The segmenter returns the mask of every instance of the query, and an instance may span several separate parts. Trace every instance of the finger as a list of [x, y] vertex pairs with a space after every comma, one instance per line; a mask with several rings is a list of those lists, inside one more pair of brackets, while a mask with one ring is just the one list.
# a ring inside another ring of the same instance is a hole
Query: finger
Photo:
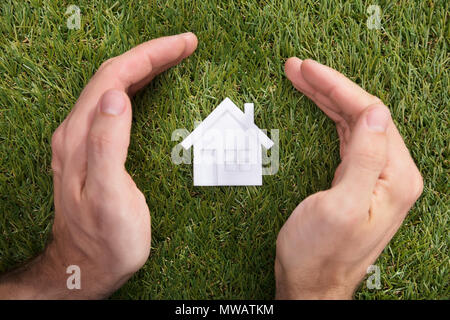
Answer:
[[[101, 66], [84, 91], [90, 92], [92, 88], [96, 88], [104, 86], [111, 87], [127, 91], [129, 87], [156, 75], [171, 66], [192, 54], [197, 46], [197, 37], [191, 32], [182, 34], [154, 39], [141, 44], [117, 57], [110, 59]], [[80, 103], [81, 106], [86, 104]]]
[[329, 117], [334, 121], [337, 122], [343, 119], [340, 114], [332, 110], [331, 106], [332, 104], [330, 100], [324, 97], [321, 101], [317, 100], [316, 96], [317, 92], [304, 78], [301, 71], [301, 66], [303, 61], [295, 57], [288, 59], [285, 64], [285, 71], [287, 78], [291, 81], [295, 88], [307, 96], [314, 101], [317, 106]]
[[124, 165], [126, 160], [130, 138], [130, 134], [132, 114], [131, 105], [128, 95], [122, 91], [111, 89], [104, 93], [100, 100], [99, 104], [95, 111], [95, 115], [87, 139], [87, 171], [86, 184], [92, 184], [106, 186], [113, 185], [124, 177], [125, 169]]
[[[336, 122], [341, 145], [340, 152], [343, 160], [348, 150], [348, 144], [354, 135], [352, 131], [355, 124], [364, 110], [382, 103], [378, 98], [368, 93], [340, 73], [312, 60], [303, 61], [295, 57], [287, 60], [285, 67], [286, 74], [296, 88], [315, 102], [330, 118]], [[390, 186], [390, 193], [398, 203], [410, 203], [409, 194], [420, 194], [421, 188], [421, 179], [417, 169], [401, 136], [391, 118], [387, 131], [388, 140], [387, 153], [387, 165], [381, 173], [382, 180], [390, 181], [386, 185]], [[332, 185], [337, 185], [342, 177], [344, 162], [339, 167]], [[406, 200], [398, 200], [406, 197]]]
[[309, 59], [303, 61], [295, 57], [287, 60], [285, 68], [287, 77], [291, 80], [296, 88], [313, 99], [320, 108], [335, 121], [341, 117], [350, 122], [354, 122], [361, 112], [369, 106], [376, 103], [381, 103], [380, 99], [368, 93], [360, 87], [340, 73], [333, 69]]
[[172, 66], [188, 56], [194, 51], [197, 45], [197, 39], [195, 35], [191, 33], [177, 35], [155, 39], [142, 44], [119, 56], [109, 60], [103, 64], [82, 92], [74, 108], [71, 113], [67, 126], [68, 132], [76, 132], [75, 140], [86, 135], [94, 114], [93, 112], [101, 95], [108, 89], [116, 89], [127, 92], [131, 89], [134, 92], [149, 82], [154, 76]]
[[73, 110], [65, 122], [64, 131], [65, 156], [64, 167], [70, 168], [63, 173], [66, 187], [74, 191], [83, 185], [86, 175], [87, 159], [86, 140], [93, 120], [97, 113], [96, 106], [98, 106], [100, 97], [109, 89], [114, 89], [126, 92], [132, 86], [137, 84], [143, 85], [152, 79], [155, 75], [188, 56], [194, 51], [197, 45], [197, 39], [193, 33], [188, 33], [179, 35], [155, 39], [140, 45], [126, 53], [113, 59], [102, 65], [81, 94]]
[[[124, 87], [123, 89], [128, 90], [131, 86], [136, 90], [140, 89], [146, 84], [155, 76], [160, 73], [177, 64], [183, 59], [191, 55], [196, 48], [198, 41], [195, 35], [191, 32], [174, 36], [159, 38], [140, 45], [118, 57], [110, 64], [110, 69], [115, 70], [119, 65], [118, 69], [124, 71], [118, 74], [119, 80]], [[105, 72], [105, 77], [108, 77], [107, 72]]]
[[388, 165], [385, 170], [383, 170], [382, 178], [387, 181], [389, 181], [389, 196], [391, 197], [392, 203], [396, 203], [400, 208], [408, 210], [422, 192], [422, 178], [413, 159], [410, 154], [408, 149], [403, 139], [398, 130], [392, 122], [388, 129]]
[[376, 105], [364, 111], [361, 115], [356, 124], [346, 153], [343, 159], [340, 170], [340, 177], [333, 188], [337, 193], [342, 195], [342, 198], [349, 198], [357, 204], [368, 209], [375, 186], [382, 172], [386, 165], [388, 140], [386, 131], [390, 123], [390, 114], [388, 109], [383, 105]]
[[184, 59], [188, 56], [192, 54], [192, 52], [196, 49], [198, 42], [197, 38], [192, 34], [188, 34], [186, 42], [186, 46], [182, 55], [178, 59], [170, 61], [166, 64], [155, 67], [150, 74], [145, 77], [141, 80], [137, 82], [132, 84], [128, 89], [128, 94], [132, 96], [138, 91], [148, 84], [155, 76], [180, 63]]

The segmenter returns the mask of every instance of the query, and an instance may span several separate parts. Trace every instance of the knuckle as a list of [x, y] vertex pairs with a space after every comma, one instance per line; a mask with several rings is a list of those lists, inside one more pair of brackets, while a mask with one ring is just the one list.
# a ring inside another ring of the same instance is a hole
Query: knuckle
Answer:
[[340, 87], [337, 85], [333, 85], [328, 91], [327, 95], [332, 99], [338, 99], [338, 97], [337, 97], [340, 93]]
[[385, 106], [382, 100], [376, 96], [369, 93], [368, 92], [370, 102], [369, 103], [369, 107], [373, 105], [381, 105], [385, 107]]
[[412, 206], [418, 199], [423, 191], [424, 185], [423, 178], [418, 170], [415, 166], [413, 170], [409, 169], [405, 169], [405, 171], [402, 175], [398, 177], [395, 184], [394, 183], [393, 196], [395, 201], [401, 208], [409, 210]]
[[104, 71], [106, 69], [110, 68], [113, 64], [114, 60], [115, 62], [115, 57], [111, 58], [110, 58], [104, 61], [100, 66], [98, 70], [99, 71]]
[[91, 150], [95, 153], [101, 154], [105, 152], [111, 143], [111, 142], [106, 136], [99, 134], [90, 134], [88, 140], [89, 145]]
[[61, 173], [62, 169], [61, 163], [58, 159], [53, 156], [51, 162], [51, 168], [53, 172], [53, 173], [59, 175]]
[[413, 203], [419, 198], [423, 191], [424, 184], [423, 179], [420, 173], [417, 169], [415, 169], [410, 180], [409, 185], [409, 193], [408, 191], [409, 196], [407, 200], [408, 202]]
[[61, 162], [60, 158], [62, 150], [63, 140], [63, 130], [61, 126], [55, 130], [55, 131], [52, 136], [51, 141], [52, 157], [51, 166], [52, 170], [56, 173], [59, 173], [61, 170]]
[[138, 192], [137, 193], [137, 197], [139, 202], [146, 203], [146, 198], [144, 194], [140, 191]]
[[282, 236], [284, 234], [283, 230], [284, 232], [284, 227], [283, 225], [279, 232], [276, 239], [276, 245], [277, 251], [281, 246], [282, 248], [283, 243]]
[[289, 241], [286, 239], [287, 237], [286, 225], [283, 225], [278, 234], [276, 240], [276, 247], [277, 255], [279, 255], [283, 253], [286, 249], [285, 248], [288, 243], [289, 245]]
[[112, 142], [106, 136], [99, 134], [93, 134], [91, 133], [88, 138], [89, 149], [93, 152], [97, 154], [103, 154], [108, 149]]
[[59, 126], [55, 131], [52, 136], [51, 143], [51, 147], [54, 152], [59, 152], [59, 151], [61, 148], [63, 135], [61, 126], [60, 128]]
[[385, 158], [383, 154], [381, 154], [375, 150], [371, 149], [368, 145], [365, 149], [354, 153], [353, 158], [354, 163], [357, 167], [371, 172], [374, 171], [380, 171], [383, 167], [385, 163]]

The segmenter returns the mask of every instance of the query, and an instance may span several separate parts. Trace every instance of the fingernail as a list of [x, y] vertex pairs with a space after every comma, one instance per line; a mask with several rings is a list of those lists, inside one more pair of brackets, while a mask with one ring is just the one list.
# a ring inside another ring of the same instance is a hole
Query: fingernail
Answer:
[[125, 102], [124, 97], [122, 92], [118, 90], [108, 90], [103, 96], [100, 105], [100, 111], [105, 114], [110, 115], [117, 116], [121, 114], [125, 109]]
[[195, 34], [191, 32], [186, 32], [178, 35], [185, 41], [185, 47], [183, 52], [181, 55], [183, 58], [186, 57], [191, 54], [196, 49], [198, 42], [198, 40]]
[[184, 32], [186, 33], [182, 33], [179, 35], [185, 37], [189, 37], [193, 35], [195, 35], [191, 32]]
[[370, 130], [371, 130], [375, 132], [385, 132], [389, 123], [390, 118], [390, 114], [387, 108], [383, 107], [376, 107], [369, 111], [366, 118], [367, 124]]

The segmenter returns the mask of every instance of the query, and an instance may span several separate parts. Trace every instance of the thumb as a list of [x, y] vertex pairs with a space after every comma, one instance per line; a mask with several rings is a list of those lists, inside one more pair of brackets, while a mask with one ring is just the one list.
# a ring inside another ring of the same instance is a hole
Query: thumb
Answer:
[[349, 195], [358, 199], [358, 202], [365, 205], [370, 203], [371, 196], [377, 181], [386, 163], [387, 155], [387, 127], [391, 121], [390, 113], [387, 107], [381, 104], [377, 104], [368, 108], [362, 113], [357, 122], [352, 133], [349, 145], [342, 162], [342, 171], [340, 180], [335, 186], [336, 189], [340, 189], [344, 195]]
[[126, 160], [130, 138], [131, 120], [132, 116], [131, 103], [127, 94], [123, 91], [112, 89], [105, 92], [100, 99], [96, 109], [87, 140], [88, 161], [87, 178], [96, 180], [99, 182], [105, 182], [124, 173], [124, 165]]

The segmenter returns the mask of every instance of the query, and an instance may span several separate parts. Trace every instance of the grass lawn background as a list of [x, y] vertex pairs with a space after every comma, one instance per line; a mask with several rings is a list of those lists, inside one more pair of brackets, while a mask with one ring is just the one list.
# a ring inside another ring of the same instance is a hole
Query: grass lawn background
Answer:
[[[364, 282], [356, 294], [357, 299], [450, 299], [449, 281], [449, 104], [448, 1], [302, 1], [286, 0], [264, 1], [139, 1], [21, 1], [1, 0], [0, 12], [0, 273], [41, 252], [51, 229], [53, 213], [50, 142], [52, 133], [68, 114], [84, 86], [102, 62], [152, 38], [188, 31], [195, 32], [199, 39], [198, 50], [186, 61], [162, 75], [135, 97], [133, 126], [127, 168], [146, 197], [152, 216], [152, 253], [144, 267], [114, 294], [112, 298], [165, 299], [269, 299], [274, 297], [274, 272], [275, 242], [278, 231], [298, 203], [311, 194], [329, 187], [339, 159], [338, 140], [334, 125], [313, 103], [294, 89], [284, 75], [283, 66], [287, 57], [313, 58], [338, 70], [381, 99], [390, 107], [393, 117], [424, 178], [424, 191], [397, 234], [375, 264], [381, 267], [381, 290], [369, 290]], [[177, 142], [171, 141], [171, 132], [177, 128], [193, 129], [194, 121], [203, 120], [227, 95], [242, 108], [244, 102], [255, 102], [255, 122], [259, 127], [280, 129], [280, 170], [275, 176], [264, 176], [262, 187], [233, 187], [193, 188], [191, 165], [173, 165], [169, 155]], [[382, 30], [368, 30], [366, 23], [369, 15], [366, 11], [370, 4], [378, 4], [382, 10]], [[80, 30], [68, 30], [66, 10], [71, 3], [80, 6], [82, 18]]]

